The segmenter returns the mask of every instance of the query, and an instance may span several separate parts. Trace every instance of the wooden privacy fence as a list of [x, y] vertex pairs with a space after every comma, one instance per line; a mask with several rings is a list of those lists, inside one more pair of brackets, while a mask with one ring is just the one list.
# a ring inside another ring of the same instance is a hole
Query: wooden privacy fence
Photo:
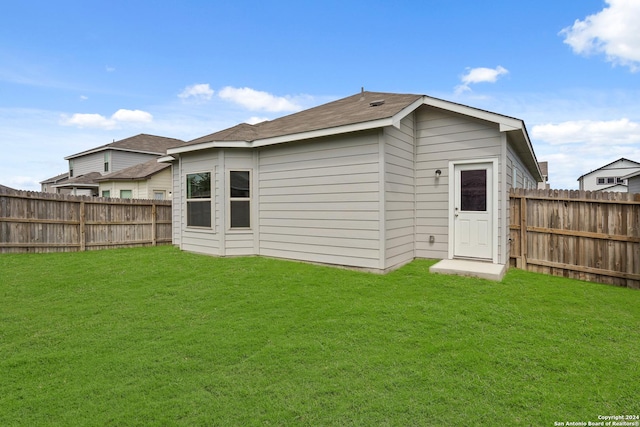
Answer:
[[640, 289], [640, 194], [562, 190], [534, 190], [512, 189], [510, 195], [510, 215], [511, 265], [530, 271]]
[[19, 252], [63, 252], [139, 246], [150, 246], [171, 243], [171, 201], [114, 199], [7, 190], [0, 188], [0, 253]]

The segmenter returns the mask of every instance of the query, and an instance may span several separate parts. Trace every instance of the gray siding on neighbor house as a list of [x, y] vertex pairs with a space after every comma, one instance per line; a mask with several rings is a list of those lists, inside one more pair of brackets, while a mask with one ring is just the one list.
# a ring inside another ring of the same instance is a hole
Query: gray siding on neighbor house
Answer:
[[640, 193], [640, 176], [636, 176], [629, 179], [628, 180], [628, 192], [631, 193]]
[[[416, 161], [416, 256], [422, 258], [448, 259], [449, 229], [449, 162], [453, 160], [472, 160], [494, 158], [501, 158], [502, 137], [496, 124], [475, 119], [435, 108], [423, 106], [416, 111], [416, 132], [417, 138]], [[436, 177], [435, 170], [441, 170], [441, 177]], [[434, 243], [429, 242], [430, 235], [434, 237]]]
[[263, 148], [259, 153], [259, 253], [263, 255], [308, 261], [380, 269], [380, 163], [379, 148], [381, 135], [380, 131], [373, 131]]
[[[220, 180], [219, 153], [215, 149], [191, 154], [182, 154], [179, 167], [179, 189], [180, 199], [173, 201], [179, 206], [181, 222], [178, 227], [181, 234], [179, 240], [181, 249], [211, 255], [224, 255], [220, 242], [220, 210], [220, 196], [218, 191]], [[186, 174], [208, 172], [212, 173], [212, 180], [213, 216], [211, 229], [187, 227], [186, 222]]]
[[[156, 155], [122, 151], [111, 150], [111, 156], [110, 173], [114, 172], [149, 161], [153, 158], [157, 158], [160, 157]], [[98, 170], [104, 174], [104, 169], [103, 165], [104, 161], [104, 152], [101, 152], [102, 160], [102, 167]]]
[[73, 161], [73, 176], [76, 177], [87, 174], [93, 172], [98, 172], [103, 173], [104, 167], [104, 152], [96, 152], [72, 159], [69, 161]]
[[384, 133], [385, 207], [385, 263], [384, 268], [391, 268], [411, 261], [414, 257], [415, 227], [415, 180], [414, 157], [414, 115], [412, 114], [402, 119], [400, 129], [389, 127], [385, 128]]

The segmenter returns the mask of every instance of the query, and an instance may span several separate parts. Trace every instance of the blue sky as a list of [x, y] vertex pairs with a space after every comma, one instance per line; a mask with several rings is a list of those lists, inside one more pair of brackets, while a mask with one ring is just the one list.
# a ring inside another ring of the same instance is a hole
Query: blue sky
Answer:
[[367, 1], [165, 1], [19, 1], [3, 3], [0, 26], [0, 184], [22, 189], [39, 190], [38, 182], [68, 170], [65, 156], [141, 133], [145, 133], [190, 140], [236, 124], [274, 118], [359, 92], [361, 87], [373, 91], [424, 94], [524, 119], [539, 161], [548, 161], [552, 188], [577, 188], [577, 177], [621, 157], [640, 160], [640, 0], [536, 0], [479, 2], [475, 0]]

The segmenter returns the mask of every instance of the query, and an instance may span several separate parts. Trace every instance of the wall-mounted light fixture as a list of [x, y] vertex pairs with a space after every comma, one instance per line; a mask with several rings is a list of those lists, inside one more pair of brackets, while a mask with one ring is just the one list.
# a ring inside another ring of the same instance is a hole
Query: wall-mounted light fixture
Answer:
[[439, 178], [440, 177], [442, 172], [440, 171], [442, 170], [438, 169], [435, 172], [436, 178]]

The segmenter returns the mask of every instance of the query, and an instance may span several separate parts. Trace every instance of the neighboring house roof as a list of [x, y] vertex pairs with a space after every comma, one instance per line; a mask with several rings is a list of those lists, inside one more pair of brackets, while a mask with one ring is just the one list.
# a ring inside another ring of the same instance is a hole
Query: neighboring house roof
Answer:
[[640, 176], [640, 170], [638, 170], [622, 177], [624, 179], [630, 179], [635, 177]]
[[99, 182], [110, 181], [121, 181], [144, 180], [165, 169], [172, 165], [165, 163], [158, 163], [157, 159], [154, 158], [146, 162], [103, 176], [96, 180]]
[[145, 134], [138, 135], [114, 142], [88, 150], [65, 157], [64, 159], [67, 160], [89, 154], [106, 150], [129, 151], [137, 152], [160, 155], [165, 154], [168, 147], [175, 147], [184, 143], [184, 141], [177, 139], [158, 136]]
[[[589, 173], [584, 174], [577, 179], [579, 181], [586, 176], [587, 176], [598, 171], [605, 169], [609, 169], [609, 167], [619, 162], [624, 162], [624, 161], [636, 164], [638, 168], [639, 166], [640, 168], [640, 163], [625, 158], [621, 158], [619, 159], [614, 161], [599, 168], [589, 172]], [[617, 168], [612, 168], [610, 169], [614, 170]]]
[[607, 187], [602, 188], [597, 190], [597, 191], [610, 192], [627, 192], [628, 190], [628, 186], [623, 184], [614, 184], [614, 185]]
[[65, 172], [63, 173], [55, 176], [44, 180], [39, 183], [41, 184], [56, 184], [69, 178], [69, 172]]
[[98, 172], [92, 172], [86, 174], [71, 178], [65, 181], [58, 184], [53, 185], [53, 187], [99, 187], [97, 180], [103, 176]]
[[[529, 169], [537, 180], [542, 181], [542, 176], [523, 121], [518, 119], [423, 95], [413, 94], [401, 94], [363, 91], [357, 94], [280, 118], [252, 125], [244, 123], [188, 142], [167, 150], [168, 155], [211, 148], [230, 147], [257, 147], [306, 139], [340, 134], [389, 126], [399, 127], [401, 120], [422, 105], [426, 105], [492, 122], [497, 123], [502, 131], [510, 133], [516, 144], [515, 149], [518, 155], [523, 158]], [[171, 161], [167, 156], [163, 161]]]
[[2, 185], [0, 185], [0, 190], [2, 190], [6, 192], [14, 192], [19, 190], [13, 189], [13, 188]]

